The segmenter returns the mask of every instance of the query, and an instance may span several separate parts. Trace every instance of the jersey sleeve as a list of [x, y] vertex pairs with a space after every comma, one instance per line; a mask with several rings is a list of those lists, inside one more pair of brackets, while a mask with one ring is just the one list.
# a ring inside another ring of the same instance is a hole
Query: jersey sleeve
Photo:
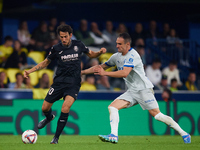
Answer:
[[52, 47], [48, 55], [47, 54], [47, 59], [50, 60], [50, 61], [55, 59], [56, 57], [56, 52], [54, 47]]
[[89, 48], [86, 46], [85, 45], [82, 41], [81, 43], [81, 49], [83, 53], [89, 53]]
[[133, 68], [138, 64], [139, 64], [141, 60], [140, 56], [135, 54], [136, 55], [132, 54], [128, 56], [127, 57], [124, 63], [124, 67], [133, 67]]
[[105, 62], [106, 65], [111, 67], [116, 65], [116, 62], [115, 64], [117, 57], [116, 59], [117, 53], [114, 54], [108, 59], [109, 60]]

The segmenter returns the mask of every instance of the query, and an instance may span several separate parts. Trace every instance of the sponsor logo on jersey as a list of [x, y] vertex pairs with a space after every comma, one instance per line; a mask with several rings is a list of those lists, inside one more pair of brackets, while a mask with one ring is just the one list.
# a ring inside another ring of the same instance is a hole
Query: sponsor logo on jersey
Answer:
[[125, 63], [132, 64], [133, 64], [133, 58], [129, 58], [129, 60]]
[[74, 60], [78, 60], [78, 54], [71, 54], [67, 55], [61, 56], [61, 60], [63, 60], [63, 62], [68, 61]]
[[78, 52], [76, 51], [78, 51], [78, 47], [76, 46], [74, 46], [74, 51]]

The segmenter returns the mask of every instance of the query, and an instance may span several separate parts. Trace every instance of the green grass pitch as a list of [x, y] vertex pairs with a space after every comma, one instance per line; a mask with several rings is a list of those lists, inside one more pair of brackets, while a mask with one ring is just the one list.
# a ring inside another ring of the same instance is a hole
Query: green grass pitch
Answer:
[[98, 139], [98, 136], [90, 136], [68, 135], [61, 135], [59, 142], [59, 144], [54, 145], [50, 144], [51, 139], [52, 141], [53, 135], [43, 136], [38, 136], [38, 141], [34, 144], [26, 144], [22, 143], [21, 136], [7, 135], [0, 135], [0, 150], [108, 150], [112, 149], [113, 150], [200, 150], [200, 136], [192, 136], [192, 143], [190, 144], [185, 144], [180, 136], [125, 136], [119, 136], [119, 142], [116, 144], [109, 143], [107, 142], [103, 142]]

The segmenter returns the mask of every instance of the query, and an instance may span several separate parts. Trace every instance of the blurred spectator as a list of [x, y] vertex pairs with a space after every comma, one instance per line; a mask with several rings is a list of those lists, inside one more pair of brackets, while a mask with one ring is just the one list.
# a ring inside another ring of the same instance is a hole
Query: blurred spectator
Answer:
[[19, 41], [21, 42], [22, 46], [26, 47], [27, 46], [28, 46], [30, 39], [31, 36], [29, 31], [28, 28], [27, 21], [22, 21], [19, 26], [19, 29], [17, 31], [17, 36]]
[[141, 38], [142, 39], [144, 40], [145, 39], [145, 35], [143, 31], [143, 27], [141, 23], [136, 23], [134, 32], [131, 34], [132, 42], [132, 47], [136, 46], [135, 45], [136, 40]]
[[162, 77], [161, 82], [154, 87], [155, 90], [161, 90], [161, 91], [167, 88], [168, 88], [167, 76], [166, 75], [162, 75]]
[[151, 39], [153, 39], [153, 44], [156, 45], [157, 45], [157, 39], [160, 38], [160, 34], [157, 28], [157, 24], [156, 21], [152, 20], [151, 20], [149, 24], [149, 29], [146, 33], [145, 37]]
[[172, 79], [171, 80], [170, 89], [172, 92], [177, 91], [178, 91], [178, 87], [177, 80], [178, 79], [174, 78]]
[[124, 23], [120, 23], [118, 26], [117, 31], [116, 29], [117, 36], [121, 33], [128, 32], [126, 25]]
[[0, 74], [0, 88], [8, 88], [8, 85], [6, 84], [4, 84], [4, 79], [5, 81], [6, 76], [5, 72], [1, 71]]
[[144, 64], [144, 68], [145, 68], [147, 64], [151, 64], [152, 63], [151, 50], [149, 49], [145, 50], [145, 43], [143, 39], [142, 38], [138, 38], [135, 42], [134, 47], [140, 55], [143, 63]]
[[165, 88], [162, 93], [162, 95], [161, 95], [163, 100], [166, 102], [173, 100], [172, 99], [172, 93], [169, 89]]
[[96, 86], [98, 90], [112, 90], [112, 89], [108, 80], [108, 76], [100, 76], [98, 81], [97, 82], [97, 86]]
[[166, 39], [167, 37], [168, 35], [169, 37], [170, 29], [169, 23], [164, 23], [163, 26], [163, 31], [161, 35], [161, 39], [162, 38]]
[[144, 67], [145, 69], [146, 67], [146, 57], [145, 50], [144, 46], [140, 45], [139, 44], [136, 48], [136, 50], [139, 54], [142, 60]]
[[26, 89], [32, 89], [33, 87], [31, 84], [30, 75], [29, 78], [24, 78], [24, 82]]
[[28, 51], [29, 52], [34, 51], [38, 48], [36, 48], [36, 43], [35, 38], [34, 40], [31, 36], [31, 38], [28, 45], [26, 47]]
[[86, 79], [85, 80], [81, 85], [80, 91], [96, 91], [97, 90], [95, 84], [95, 79], [94, 75], [86, 75]]
[[82, 41], [86, 46], [90, 46], [94, 44], [94, 40], [90, 35], [90, 34], [88, 30], [88, 24], [87, 20], [83, 19], [80, 21], [80, 25], [79, 30], [75, 31], [75, 33], [74, 33], [77, 39]]
[[109, 37], [110, 41], [110, 43], [108, 43], [109, 45], [108, 44], [109, 48], [107, 49], [107, 53], [108, 52], [114, 53], [117, 52], [116, 45], [116, 43], [117, 35], [115, 31], [113, 31], [113, 25], [112, 21], [107, 21], [106, 24], [106, 28], [103, 32], [103, 34], [104, 34]]
[[161, 60], [159, 59], [154, 59], [152, 63], [152, 65], [147, 66], [146, 70], [146, 74], [148, 78], [153, 84], [154, 86], [158, 85], [161, 81], [162, 75], [162, 73], [160, 69], [161, 65]]
[[57, 37], [57, 31], [56, 33], [57, 25], [57, 18], [56, 17], [52, 17], [49, 22], [48, 30], [50, 35], [51, 40], [58, 38]]
[[177, 67], [177, 62], [173, 60], [169, 63], [169, 66], [163, 69], [162, 74], [167, 76], [167, 80], [169, 85], [170, 85], [171, 79], [176, 78], [178, 83], [178, 86], [181, 86], [182, 84], [180, 80], [179, 71]]
[[23, 50], [22, 52], [21, 45], [21, 44], [19, 40], [16, 40], [14, 43], [14, 49], [13, 53], [9, 56], [5, 64], [5, 68], [22, 68], [22, 67], [27, 65], [27, 57], [25, 52]]
[[50, 40], [51, 39], [50, 34], [48, 30], [47, 23], [44, 21], [42, 21], [39, 26], [39, 27], [35, 29], [32, 35], [32, 37], [36, 42], [36, 49], [34, 50], [41, 51], [45, 51], [45, 49], [49, 48], [49, 44]]
[[25, 89], [26, 87], [24, 83], [23, 82], [23, 75], [21, 73], [17, 73], [15, 76], [16, 78], [16, 82], [14, 83], [10, 83], [9, 86], [10, 89]]
[[183, 43], [182, 41], [179, 41], [175, 42], [175, 48], [172, 49], [173, 52], [176, 58], [176, 60], [177, 60], [179, 61], [181, 65], [188, 67], [190, 67], [190, 62], [189, 64], [190, 56], [190, 50], [188, 48], [184, 47]]
[[[85, 82], [86, 76], [87, 75], [81, 75], [81, 83]], [[82, 60], [81, 62], [81, 70], [85, 69], [84, 68], [84, 64]]]
[[[56, 38], [57, 39], [52, 39], [50, 43], [50, 49], [49, 47], [46, 51], [46, 56], [45, 57], [47, 57], [47, 55], [48, 55], [50, 51], [52, 46], [58, 44], [59, 42], [60, 41]], [[48, 69], [54, 70], [57, 65], [57, 61], [56, 60], [52, 60], [51, 63], [47, 66], [47, 70]]]
[[111, 41], [108, 36], [104, 34], [99, 30], [98, 25], [96, 22], [92, 22], [91, 25], [91, 29], [90, 36], [94, 39], [94, 43], [93, 46], [97, 47], [101, 48], [99, 47], [105, 47], [109, 45], [107, 44], [111, 42]]
[[13, 44], [13, 38], [11, 36], [7, 36], [4, 38], [4, 42], [5, 41], [3, 45], [0, 45], [0, 67], [4, 67], [6, 61], [8, 57], [12, 54], [13, 50], [12, 46]]
[[88, 64], [85, 64], [85, 67], [88, 68], [93, 67], [91, 66], [99, 65], [99, 62], [97, 58], [94, 58], [90, 59], [90, 60]]
[[47, 73], [44, 73], [41, 78], [39, 82], [39, 88], [46, 89], [50, 88], [50, 82], [49, 77]]
[[188, 76], [188, 78], [184, 85], [183, 90], [196, 91], [198, 90], [196, 83], [196, 74], [194, 72], [190, 72]]
[[143, 39], [142, 38], [138, 38], [135, 42], [134, 46], [135, 45], [134, 47], [141, 46], [145, 47], [145, 43]]
[[170, 29], [169, 36], [168, 35], [166, 39], [169, 45], [170, 44], [175, 44], [177, 42], [181, 42], [179, 38], [176, 33], [176, 30], [174, 29]]

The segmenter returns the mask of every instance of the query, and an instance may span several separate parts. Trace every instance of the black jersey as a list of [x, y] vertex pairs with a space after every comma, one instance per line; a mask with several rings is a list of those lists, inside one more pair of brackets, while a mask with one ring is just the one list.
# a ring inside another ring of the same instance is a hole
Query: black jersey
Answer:
[[58, 62], [57, 68], [56, 75], [54, 78], [54, 82], [67, 83], [73, 83], [74, 81], [78, 83], [82, 82], [81, 81], [81, 57], [82, 53], [89, 53], [89, 49], [80, 41], [76, 40], [72, 40], [71, 43], [71, 45], [69, 47], [63, 46], [61, 42], [51, 48], [51, 50], [48, 55], [47, 58], [49, 60], [57, 59], [57, 64]]

